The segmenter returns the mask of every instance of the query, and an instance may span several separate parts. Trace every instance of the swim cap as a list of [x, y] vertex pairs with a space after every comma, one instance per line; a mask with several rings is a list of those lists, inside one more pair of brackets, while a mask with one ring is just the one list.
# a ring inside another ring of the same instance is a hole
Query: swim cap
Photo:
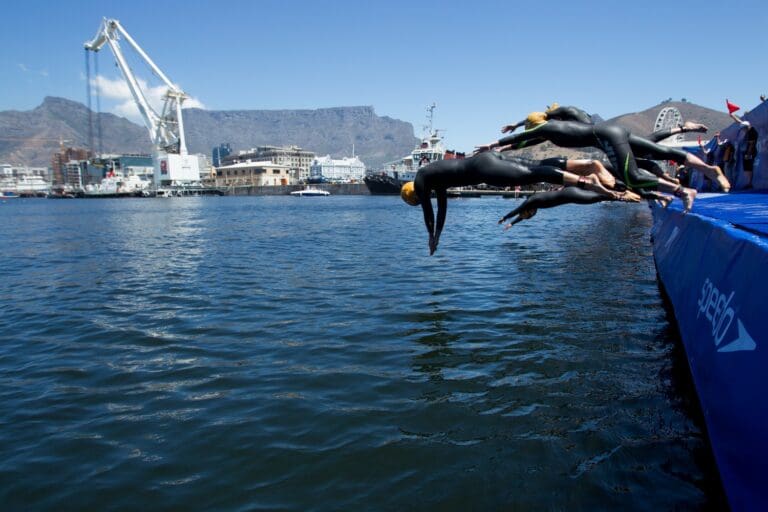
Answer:
[[557, 102], [553, 102], [552, 105], [548, 106], [546, 110], [547, 113], [551, 112], [556, 109], [559, 108], [559, 104]]
[[546, 113], [542, 112], [532, 112], [526, 117], [525, 128], [527, 130], [533, 128], [547, 121], [547, 117]]
[[404, 184], [401, 188], [401, 198], [408, 204], [412, 206], [416, 206], [420, 204], [420, 202], [415, 190], [413, 181], [409, 181]]

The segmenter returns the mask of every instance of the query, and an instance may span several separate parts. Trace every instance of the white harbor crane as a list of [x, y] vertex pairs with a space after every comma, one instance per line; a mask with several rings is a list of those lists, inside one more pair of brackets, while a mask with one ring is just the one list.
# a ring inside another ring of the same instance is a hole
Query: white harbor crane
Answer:
[[[86, 50], [97, 52], [106, 44], [110, 47], [144, 122], [153, 145], [154, 181], [156, 187], [187, 184], [200, 181], [199, 164], [196, 156], [188, 154], [185, 139], [182, 112], [182, 104], [188, 97], [184, 91], [169, 80], [166, 76], [121, 25], [118, 20], [104, 18], [94, 38], [84, 44]], [[162, 112], [158, 113], [149, 103], [135, 75], [127, 63], [119, 42], [121, 38], [127, 42], [167, 87]]]

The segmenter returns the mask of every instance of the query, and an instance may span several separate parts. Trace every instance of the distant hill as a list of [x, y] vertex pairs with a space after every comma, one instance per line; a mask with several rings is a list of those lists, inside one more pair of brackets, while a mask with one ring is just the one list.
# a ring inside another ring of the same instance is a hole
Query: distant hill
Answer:
[[[33, 166], [50, 166], [52, 156], [59, 148], [60, 140], [65, 146], [88, 147], [88, 109], [80, 103], [62, 98], [46, 97], [41, 105], [30, 111], [0, 111], [0, 162]], [[118, 116], [102, 112], [99, 117], [103, 136], [103, 148], [105, 152], [147, 153], [151, 151], [146, 129]], [[94, 113], [94, 126], [96, 126], [96, 117]]]
[[[409, 153], [418, 142], [410, 123], [375, 114], [373, 107], [362, 106], [303, 110], [244, 110], [222, 111], [185, 109], [184, 116], [189, 152], [210, 155], [212, 148], [222, 143], [230, 143], [235, 150], [245, 150], [260, 145], [296, 145], [320, 155], [330, 154], [335, 157], [350, 156], [353, 150], [369, 168], [375, 169], [385, 162], [397, 159]], [[36, 166], [48, 166], [61, 141], [67, 146], [88, 147], [88, 109], [83, 104], [62, 98], [46, 97], [41, 105], [30, 111], [0, 111], [0, 162]], [[686, 102], [665, 102], [640, 112], [621, 115], [612, 119], [635, 133], [644, 134], [651, 132], [658, 112], [666, 106], [678, 107], [684, 119], [701, 122], [709, 126], [711, 134], [732, 124], [727, 114]], [[103, 151], [110, 153], [150, 153], [151, 149], [146, 129], [121, 117], [102, 112], [98, 117], [101, 125]], [[547, 143], [520, 152], [521, 156], [538, 159], [550, 156], [585, 157], [601, 154], [596, 151], [568, 150]], [[698, 134], [688, 134], [689, 140], [695, 140]]]
[[[320, 155], [329, 154], [334, 157], [351, 156], [353, 150], [367, 166], [373, 168], [409, 153], [418, 142], [410, 123], [376, 115], [373, 107], [344, 107], [310, 110], [258, 110], [214, 111], [195, 109], [184, 109], [184, 116], [187, 145], [190, 152], [211, 155], [212, 148], [222, 143], [230, 143], [234, 150], [245, 150], [260, 145], [296, 145]], [[48, 166], [53, 153], [58, 150], [60, 139], [67, 146], [88, 147], [88, 109], [83, 104], [62, 98], [46, 97], [41, 105], [29, 112], [9, 111], [0, 112], [0, 162], [17, 163], [35, 166]], [[113, 114], [101, 113], [102, 149], [109, 153], [151, 153], [151, 145], [145, 128]], [[93, 145], [98, 146], [95, 132]]]

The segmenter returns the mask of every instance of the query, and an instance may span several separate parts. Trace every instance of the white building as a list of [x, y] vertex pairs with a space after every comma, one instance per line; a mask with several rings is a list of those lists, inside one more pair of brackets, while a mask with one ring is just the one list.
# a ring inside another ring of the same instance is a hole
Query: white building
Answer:
[[347, 157], [340, 159], [332, 159], [329, 155], [316, 158], [310, 166], [310, 181], [316, 182], [351, 183], [362, 182], [365, 174], [365, 167], [362, 161], [355, 157]]
[[311, 162], [315, 157], [314, 153], [295, 146], [277, 147], [279, 146], [260, 146], [244, 151], [239, 151], [237, 155], [233, 154], [228, 155], [223, 158], [223, 164], [229, 165], [247, 161], [270, 161], [275, 164], [283, 165], [288, 167], [292, 175], [293, 180], [302, 182], [306, 181], [309, 176], [309, 170]]
[[220, 186], [283, 186], [292, 184], [290, 168], [285, 165], [276, 164], [269, 161], [258, 161], [256, 162], [246, 161], [216, 168], [216, 184]]

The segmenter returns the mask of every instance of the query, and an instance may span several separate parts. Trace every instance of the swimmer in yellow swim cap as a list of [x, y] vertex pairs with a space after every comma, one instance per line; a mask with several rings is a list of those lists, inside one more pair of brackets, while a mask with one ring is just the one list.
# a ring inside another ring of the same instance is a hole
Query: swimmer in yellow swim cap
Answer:
[[547, 113], [543, 112], [531, 112], [527, 117], [524, 124], [526, 130], [530, 130], [535, 128], [547, 122], [548, 117]]
[[419, 203], [419, 199], [415, 191], [414, 182], [410, 181], [404, 184], [401, 188], [401, 198], [408, 204], [412, 206], [417, 206]]

